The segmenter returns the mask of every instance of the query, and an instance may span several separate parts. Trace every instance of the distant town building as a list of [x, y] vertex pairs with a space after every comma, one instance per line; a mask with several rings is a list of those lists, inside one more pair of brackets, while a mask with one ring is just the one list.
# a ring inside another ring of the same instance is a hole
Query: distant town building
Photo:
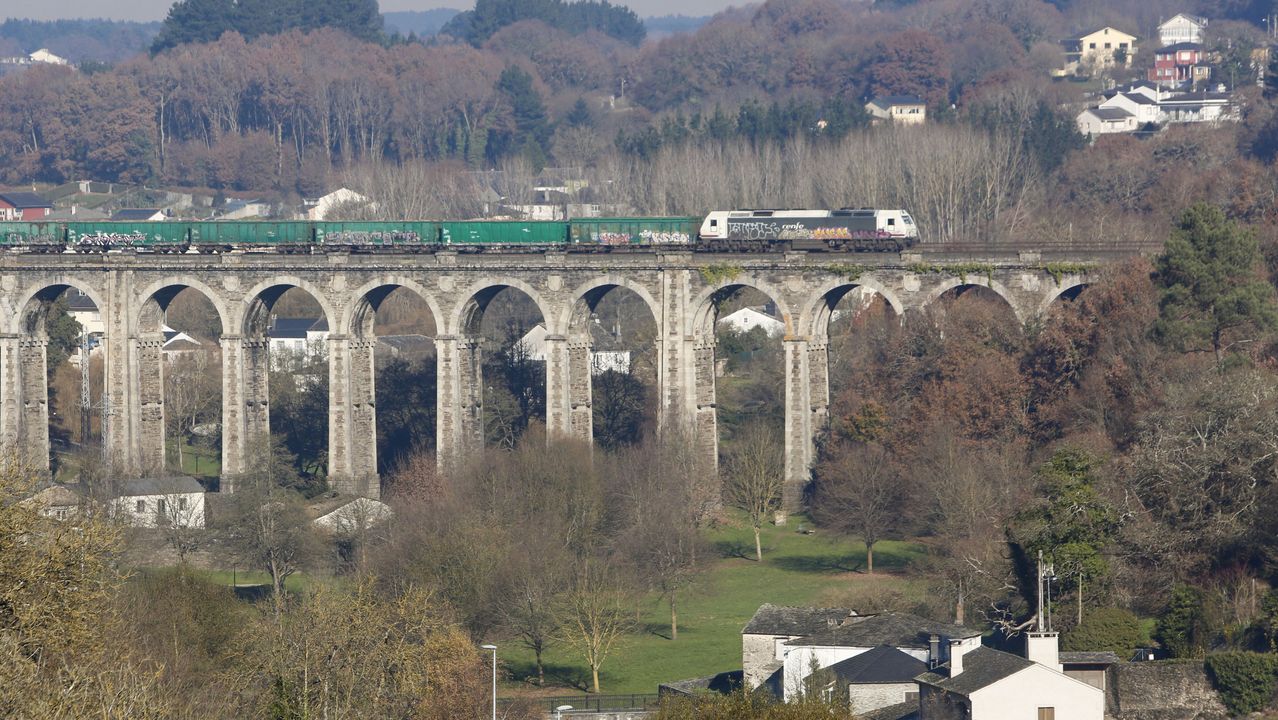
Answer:
[[348, 188], [342, 187], [318, 198], [304, 200], [303, 206], [306, 210], [306, 219], [317, 221], [326, 220], [331, 213], [341, 205], [371, 203], [370, 199]]
[[379, 501], [366, 498], [343, 499], [337, 507], [324, 507], [321, 514], [312, 521], [313, 525], [322, 530], [337, 535], [347, 536], [359, 534], [391, 518], [392, 510], [388, 505]]
[[[591, 375], [597, 375], [607, 371], [629, 373], [631, 354], [627, 351], [591, 351]], [[545, 362], [547, 358], [547, 341], [549, 333], [544, 324], [539, 323], [530, 330], [518, 341], [529, 360]]]
[[43, 219], [52, 211], [53, 205], [42, 196], [33, 192], [17, 191], [0, 191], [0, 221], [34, 221]]
[[65, 520], [77, 514], [84, 500], [78, 492], [66, 485], [54, 484], [41, 490], [29, 497], [19, 502], [20, 506], [36, 510], [42, 516], [59, 520]]
[[168, 219], [168, 217], [163, 209], [157, 208], [125, 208], [116, 211], [110, 218], [113, 222], [125, 221], [130, 222], [146, 222], [163, 221]]
[[220, 219], [225, 220], [236, 220], [265, 217], [270, 215], [272, 208], [271, 202], [261, 200], [229, 200], [224, 207]]
[[881, 96], [873, 99], [865, 105], [865, 109], [871, 116], [874, 122], [881, 122], [885, 121], [903, 125], [923, 124], [926, 120], [926, 103], [917, 96]]
[[1164, 86], [1179, 86], [1186, 83], [1197, 85], [1210, 79], [1212, 70], [1206, 61], [1206, 55], [1202, 45], [1196, 43], [1184, 42], [1163, 47], [1154, 52], [1154, 65], [1148, 72], [1148, 80]]
[[1137, 50], [1136, 37], [1110, 26], [1107, 26], [1061, 42], [1065, 52], [1065, 65], [1053, 73], [1058, 76], [1073, 75], [1090, 75], [1098, 71], [1115, 66], [1130, 67]]
[[1160, 42], [1164, 47], [1181, 43], [1202, 43], [1204, 38], [1204, 32], [1209, 22], [1206, 18], [1180, 13], [1161, 23], [1158, 27], [1158, 34]]
[[290, 362], [295, 362], [318, 357], [323, 354], [329, 333], [327, 321], [323, 318], [283, 318], [273, 317], [267, 331], [272, 368], [278, 369]]
[[33, 63], [38, 63], [62, 65], [69, 65], [68, 60], [52, 53], [46, 48], [41, 48], [31, 53], [28, 56]]

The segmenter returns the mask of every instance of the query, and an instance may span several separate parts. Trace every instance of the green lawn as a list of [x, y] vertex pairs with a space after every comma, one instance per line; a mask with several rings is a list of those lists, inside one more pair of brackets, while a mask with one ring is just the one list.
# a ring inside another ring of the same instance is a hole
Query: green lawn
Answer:
[[[823, 535], [805, 535], [796, 531], [801, 524], [812, 527], [803, 517], [794, 517], [786, 527], [765, 527], [763, 563], [753, 561], [753, 536], [748, 526], [724, 527], [709, 533], [719, 556], [697, 587], [680, 600], [679, 639], [669, 640], [669, 608], [663, 600], [646, 603], [642, 630], [631, 636], [605, 660], [601, 676], [602, 693], [655, 693], [658, 683], [696, 677], [741, 668], [741, 629], [761, 604], [800, 605], [837, 604], [855, 591], [893, 591], [911, 597], [925, 591], [919, 582], [900, 575], [900, 570], [924, 553], [918, 545], [884, 540], [876, 546], [876, 575], [864, 574], [864, 544]], [[571, 694], [573, 685], [584, 688], [588, 683], [588, 668], [565, 648], [554, 648], [546, 655], [548, 679], [565, 686], [555, 694]], [[498, 655], [514, 679], [506, 685], [506, 693], [515, 694], [528, 686], [520, 680], [534, 673], [533, 655], [512, 641], [505, 642]]]
[[[220, 476], [220, 452], [218, 448], [197, 447], [184, 442], [182, 449], [182, 466], [180, 472], [184, 475], [214, 477]], [[168, 443], [167, 454], [168, 463], [173, 466], [177, 465], [178, 454], [175, 440], [170, 438]]]

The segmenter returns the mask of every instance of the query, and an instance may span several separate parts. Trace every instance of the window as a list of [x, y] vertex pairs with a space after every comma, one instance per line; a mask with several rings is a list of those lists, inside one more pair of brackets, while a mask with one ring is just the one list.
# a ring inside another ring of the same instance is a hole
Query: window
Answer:
[[1089, 42], [1089, 49], [1094, 50], [1095, 50], [1097, 46], [1095, 42], [1091, 42], [1090, 44]]
[[1111, 43], [1108, 43], [1108, 42], [1104, 44], [1104, 49], [1111, 49]]
[[888, 218], [887, 221], [887, 225], [890, 226], [895, 226], [896, 223], [895, 218]]
[[1038, 707], [1037, 720], [1055, 720], [1055, 711], [1054, 707]]
[[141, 513], [145, 512], [146, 508], [146, 504], [144, 500], [137, 500], [136, 503], [136, 512]]
[[166, 504], [164, 499], [157, 499], [157, 514], [163, 514], [166, 508]]
[[186, 510], [187, 506], [187, 499], [183, 497], [184, 498], [178, 498], [178, 510]]

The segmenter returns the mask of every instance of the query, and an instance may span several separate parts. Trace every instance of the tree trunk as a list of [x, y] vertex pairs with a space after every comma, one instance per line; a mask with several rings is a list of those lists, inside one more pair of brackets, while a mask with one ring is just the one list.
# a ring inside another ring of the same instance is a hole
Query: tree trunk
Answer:
[[677, 640], [678, 629], [677, 620], [676, 599], [674, 590], [670, 594], [671, 622], [671, 640]]
[[761, 562], [762, 560], [760, 533], [760, 529], [757, 525], [753, 528], [756, 552], [756, 561]]
[[592, 680], [592, 692], [596, 694], [600, 693], [599, 674], [599, 669], [597, 664], [593, 663], [591, 664]]
[[867, 541], [867, 572], [872, 575], [874, 572], [874, 562], [873, 543]]
[[544, 667], [542, 659], [542, 651], [540, 647], [535, 649], [535, 660], [538, 678], [537, 684], [544, 687]]

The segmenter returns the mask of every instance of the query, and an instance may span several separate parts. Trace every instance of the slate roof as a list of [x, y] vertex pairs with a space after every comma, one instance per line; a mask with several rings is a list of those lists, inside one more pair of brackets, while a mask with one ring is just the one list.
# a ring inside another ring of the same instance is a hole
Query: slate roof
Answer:
[[88, 295], [76, 289], [72, 288], [65, 296], [67, 309], [71, 311], [89, 311], [96, 312], [98, 309], [96, 305]]
[[853, 615], [854, 611], [847, 608], [823, 608], [778, 606], [766, 602], [756, 612], [742, 631], [743, 634], [759, 634], [793, 636], [803, 636], [826, 630]]
[[325, 318], [275, 318], [268, 330], [267, 334], [269, 338], [280, 339], [305, 339], [308, 331], [328, 331], [328, 326]]
[[980, 636], [982, 631], [966, 627], [933, 621], [908, 613], [887, 612], [875, 615], [850, 617], [841, 625], [786, 642], [787, 646], [873, 647], [881, 645], [888, 645], [898, 648], [904, 647], [930, 649], [930, 636], [934, 634], [944, 638], [959, 639]]
[[1157, 104], [1156, 101], [1143, 94], [1135, 93], [1121, 93], [1123, 97], [1137, 104], [1150, 105]]
[[740, 688], [743, 680], [743, 670], [725, 671], [712, 676], [659, 684], [658, 694], [666, 694], [671, 693], [688, 696], [706, 694], [721, 694], [726, 695]]
[[1155, 54], [1169, 54], [1181, 51], [1195, 50], [1200, 51], [1204, 48], [1201, 44], [1189, 42], [1181, 42], [1159, 48]]
[[158, 208], [124, 208], [116, 211], [111, 217], [111, 221], [146, 221], [151, 219], [157, 214], [163, 212]]
[[1102, 120], [1109, 121], [1116, 121], [1134, 117], [1132, 113], [1121, 108], [1092, 108], [1087, 111]]
[[1092, 652], [1080, 651], [1072, 652], [1060, 652], [1058, 656], [1059, 660], [1063, 665], [1102, 664], [1112, 665], [1116, 664], [1120, 661], [1118, 656], [1114, 653], [1109, 651]]
[[127, 480], [122, 483], [118, 496], [123, 497], [196, 493], [203, 493], [205, 488], [192, 478], [184, 476], [149, 478]]
[[17, 209], [30, 208], [52, 208], [53, 204], [41, 196], [33, 192], [15, 191], [0, 191], [0, 200]]
[[945, 673], [934, 671], [924, 673], [914, 678], [917, 682], [933, 686], [963, 696], [967, 696], [1036, 664], [1020, 656], [985, 647], [980, 647], [963, 655], [963, 671], [956, 677], [948, 677], [949, 662], [941, 666]]
[[857, 717], [861, 720], [916, 720], [919, 716], [919, 704], [917, 700], [896, 704], [860, 713]]
[[927, 670], [927, 664], [920, 660], [905, 653], [894, 647], [882, 645], [837, 663], [828, 667], [843, 683], [854, 684], [909, 683], [915, 677]]

